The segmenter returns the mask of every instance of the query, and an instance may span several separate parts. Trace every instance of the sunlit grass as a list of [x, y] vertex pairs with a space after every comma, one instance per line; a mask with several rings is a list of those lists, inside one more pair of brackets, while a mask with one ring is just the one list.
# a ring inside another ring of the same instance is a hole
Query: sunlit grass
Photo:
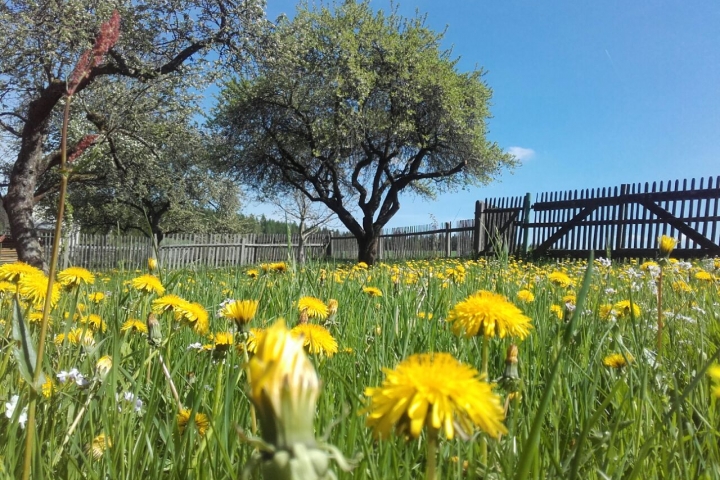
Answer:
[[[231, 317], [217, 314], [228, 299], [257, 301], [257, 311], [247, 328], [264, 328], [283, 317], [291, 328], [301, 319], [325, 326], [337, 343], [337, 354], [310, 356], [322, 382], [315, 423], [317, 434], [348, 456], [363, 455], [352, 473], [337, 471], [339, 479], [423, 478], [426, 463], [425, 432], [417, 439], [375, 439], [360, 413], [366, 406], [365, 388], [383, 384], [383, 367], [393, 368], [414, 353], [445, 352], [481, 371], [483, 338], [458, 338], [445, 320], [453, 307], [481, 289], [502, 294], [533, 321], [526, 339], [496, 338], [489, 342], [488, 375], [490, 382], [503, 377], [507, 347], [517, 341], [521, 390], [518, 401], [506, 402], [507, 390], [494, 388], [507, 406], [506, 435], [487, 439], [487, 465], [483, 465], [479, 432], [468, 441], [440, 439], [438, 449], [439, 478], [477, 478], [491, 472], [494, 478], [514, 478], [549, 378], [553, 360], [562, 352], [549, 406], [541, 418], [538, 450], [527, 460], [532, 478], [720, 478], [719, 418], [707, 367], [712, 364], [720, 340], [716, 262], [668, 263], [663, 272], [663, 351], [657, 363], [657, 270], [630, 263], [608, 265], [596, 260], [584, 306], [575, 308], [586, 267], [583, 262], [534, 264], [511, 261], [454, 259], [378, 265], [369, 269], [348, 264], [187, 271], [156, 271], [165, 292], [202, 306], [209, 315], [209, 334], [200, 336], [186, 317], [175, 321], [173, 312], [156, 313], [161, 328], [157, 343], [149, 345], [147, 336], [130, 321], [146, 322], [160, 291], [135, 280], [148, 272], [95, 272], [94, 283], [63, 292], [52, 313], [44, 371], [54, 384], [38, 402], [37, 466], [47, 478], [238, 478], [255, 447], [239, 438], [236, 427], [250, 435], [252, 427], [244, 365], [245, 348], [221, 348], [223, 335], [245, 329]], [[0, 408], [13, 414], [0, 416], [0, 467], [4, 476], [17, 477], [22, 468], [24, 430], [19, 420], [30, 394], [17, 369], [10, 333], [12, 289], [4, 289], [1, 315], [6, 340], [0, 354]], [[337, 302], [337, 312], [326, 317], [303, 314], [298, 302], [303, 297]], [[105, 380], [85, 388], [70, 373], [74, 369], [92, 383], [98, 360], [107, 354], [113, 362]], [[575, 316], [574, 333], [564, 342], [563, 336], [571, 316]], [[176, 398], [161, 365], [165, 364], [178, 394]], [[20, 397], [12, 408], [5, 405], [15, 394]], [[557, 272], [564, 273], [572, 282], [559, 282]], [[39, 325], [29, 322], [30, 330], [36, 338]]]

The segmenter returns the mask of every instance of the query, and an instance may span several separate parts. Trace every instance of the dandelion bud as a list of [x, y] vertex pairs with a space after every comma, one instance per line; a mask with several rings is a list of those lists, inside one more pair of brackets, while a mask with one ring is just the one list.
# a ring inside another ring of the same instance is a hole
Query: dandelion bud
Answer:
[[663, 235], [658, 238], [659, 248], [659, 252], [661, 257], [668, 258], [674, 249], [678, 242], [678, 240], [672, 237], [667, 236]]
[[112, 358], [107, 355], [100, 358], [96, 364], [96, 375], [99, 380], [104, 381], [109, 373], [112, 367]]
[[502, 388], [511, 393], [517, 392], [519, 388], [520, 380], [518, 372], [518, 347], [512, 343], [508, 348], [507, 351], [505, 363], [505, 370], [499, 382]]
[[148, 340], [151, 345], [156, 346], [160, 345], [162, 342], [162, 333], [160, 325], [154, 313], [150, 313], [147, 318]]
[[337, 314], [338, 308], [338, 301], [335, 299], [331, 299], [327, 301], [328, 317], [328, 323], [331, 323], [335, 321], [335, 318]]
[[259, 343], [255, 354], [249, 363], [250, 377], [250, 397], [257, 410], [262, 428], [263, 440], [282, 449], [300, 443], [311, 446], [315, 444], [313, 422], [316, 402], [320, 392], [319, 380], [312, 364], [306, 356], [301, 340], [295, 338], [281, 321], [268, 329]]
[[151, 257], [149, 258], [148, 259], [148, 268], [150, 272], [153, 272], [157, 267], [157, 261], [155, 258]]
[[[327, 445], [324, 449], [314, 436], [314, 418], [317, 400], [320, 393], [320, 382], [314, 368], [305, 353], [302, 341], [294, 337], [282, 320], [266, 330], [262, 337], [258, 339], [256, 351], [248, 363], [250, 389], [249, 396], [257, 411], [263, 440], [274, 448], [272, 455], [265, 454], [255, 459], [260, 462], [263, 478], [277, 480], [320, 480], [336, 478], [330, 468], [330, 456], [327, 451], [337, 450]], [[336, 451], [335, 456], [341, 467], [348, 468], [345, 459]]]

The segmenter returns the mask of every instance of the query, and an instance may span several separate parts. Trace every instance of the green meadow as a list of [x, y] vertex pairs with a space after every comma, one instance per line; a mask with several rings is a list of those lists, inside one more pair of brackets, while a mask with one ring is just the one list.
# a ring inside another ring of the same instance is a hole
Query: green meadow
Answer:
[[[380, 387], [389, 371], [414, 353], [445, 352], [480, 372], [486, 347], [488, 379], [502, 406], [507, 433], [493, 439], [478, 428], [450, 440], [441, 434], [437, 446], [437, 478], [558, 478], [577, 479], [720, 478], [720, 418], [716, 397], [720, 390], [711, 374], [719, 352], [717, 261], [649, 263], [606, 261], [532, 264], [510, 259], [436, 260], [367, 266], [354, 264], [271, 265], [215, 270], [153, 271], [162, 290], [142, 289], [143, 271], [94, 272], [93, 281], [62, 289], [51, 312], [42, 370], [45, 380], [37, 397], [35, 452], [32, 458], [33, 478], [102, 479], [173, 478], [217, 479], [240, 478], [259, 445], [251, 440], [263, 434], [254, 425], [245, 366], [257, 334], [282, 318], [290, 329], [300, 321], [299, 299], [337, 300], [337, 313], [307, 319], [324, 327], [338, 346], [308, 354], [322, 385], [314, 420], [316, 438], [338, 448], [353, 470], [332, 467], [339, 479], [423, 479], [428, 463], [428, 428], [415, 438], [402, 431], [380, 440], [367, 425], [368, 387]], [[22, 474], [30, 387], [24, 379], [17, 328], [22, 321], [31, 344], [37, 346], [40, 324], [32, 291], [8, 281], [1, 284], [4, 339], [0, 356], [0, 473], [10, 479]], [[454, 306], [481, 290], [501, 294], [531, 320], [532, 329], [525, 338], [456, 336], [446, 319]], [[207, 312], [207, 329], [198, 327], [198, 320], [158, 310], [156, 300], [173, 294]], [[257, 309], [244, 336], [233, 321], [217, 314], [228, 300], [257, 300]], [[507, 378], [506, 354], [512, 343], [518, 346], [517, 378]], [[151, 343], [143, 328], [154, 307], [158, 325]], [[19, 306], [13, 331], [13, 305], [18, 291]], [[259, 472], [248, 470], [248, 478], [260, 478]], [[13, 269], [3, 266], [0, 275]]]

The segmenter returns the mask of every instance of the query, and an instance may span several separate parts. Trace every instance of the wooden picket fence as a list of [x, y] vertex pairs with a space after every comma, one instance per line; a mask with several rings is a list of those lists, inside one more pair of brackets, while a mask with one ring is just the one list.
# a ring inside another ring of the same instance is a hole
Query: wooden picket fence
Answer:
[[[218, 267], [237, 266], [270, 262], [286, 261], [297, 255], [298, 235], [289, 236], [282, 234], [267, 235], [247, 234], [174, 234], [166, 235], [156, 251], [152, 240], [146, 237], [88, 234], [77, 233], [66, 236], [61, 243], [60, 260], [60, 267], [77, 266], [95, 270], [126, 269], [146, 269], [148, 257], [156, 257], [164, 268], [174, 269], [200, 267]], [[310, 235], [305, 244], [305, 254], [307, 259], [316, 259], [325, 257], [329, 240], [327, 235]], [[50, 258], [53, 236], [53, 231], [39, 231], [40, 241], [44, 248], [45, 258]], [[0, 250], [3, 261], [13, 261], [18, 259], [12, 247]]]
[[[379, 237], [377, 259], [385, 261], [445, 257], [473, 257], [503, 253], [531, 258], [587, 258], [592, 250], [596, 257], [610, 255], [614, 258], [651, 258], [656, 256], [659, 235], [669, 235], [680, 240], [673, 255], [677, 258], [694, 258], [720, 256], [720, 176], [704, 179], [646, 183], [624, 184], [616, 187], [539, 193], [532, 202], [532, 195], [488, 199], [476, 202], [474, 218], [453, 223], [394, 228]], [[164, 267], [174, 269], [198, 266], [221, 267], [283, 261], [296, 254], [297, 236], [288, 239], [287, 235], [176, 234], [166, 236], [159, 248], [159, 261]], [[153, 241], [143, 237], [74, 234], [62, 241], [61, 266], [75, 265], [98, 270], [117, 268], [132, 269], [144, 268], [148, 257], [154, 255]], [[306, 259], [329, 258], [354, 261], [359, 257], [356, 239], [349, 234], [338, 236], [312, 235], [306, 245]], [[53, 232], [39, 232], [48, 259]], [[0, 262], [13, 260], [12, 249], [4, 248], [0, 250]]]
[[[378, 259], [388, 259], [497, 255], [501, 253], [531, 258], [587, 258], [591, 250], [596, 257], [609, 255], [615, 258], [652, 258], [656, 256], [659, 236], [668, 235], [680, 240], [673, 254], [677, 258], [695, 258], [720, 256], [720, 217], [718, 213], [720, 201], [720, 176], [706, 179], [627, 184], [616, 187], [539, 193], [534, 203], [531, 195], [487, 199], [476, 202], [474, 219], [461, 221], [454, 227], [448, 222], [442, 228], [435, 225], [399, 228], [380, 236], [378, 244]], [[357, 259], [357, 246], [353, 236], [331, 238], [332, 258]]]

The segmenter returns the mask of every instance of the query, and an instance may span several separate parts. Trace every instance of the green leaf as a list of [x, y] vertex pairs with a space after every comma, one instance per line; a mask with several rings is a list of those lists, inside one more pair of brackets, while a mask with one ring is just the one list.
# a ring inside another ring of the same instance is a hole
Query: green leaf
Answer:
[[13, 299], [13, 314], [12, 318], [13, 334], [13, 339], [16, 343], [13, 350], [20, 372], [24, 380], [39, 394], [41, 390], [41, 386], [45, 383], [44, 375], [41, 371], [36, 384], [32, 381], [37, 363], [37, 357], [30, 334], [26, 327], [17, 297]]

